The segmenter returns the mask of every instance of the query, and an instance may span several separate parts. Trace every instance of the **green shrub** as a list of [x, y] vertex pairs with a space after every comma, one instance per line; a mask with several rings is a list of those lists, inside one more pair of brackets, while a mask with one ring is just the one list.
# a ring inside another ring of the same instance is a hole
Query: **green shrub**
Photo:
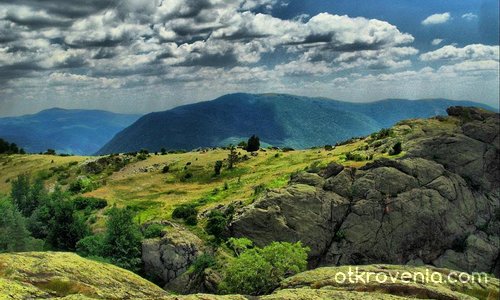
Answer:
[[145, 229], [143, 234], [145, 238], [157, 238], [162, 236], [162, 232], [164, 228], [164, 226], [163, 225], [156, 223], [152, 223], [154, 224], [151, 224]]
[[78, 241], [76, 245], [76, 250], [79, 255], [86, 257], [100, 257], [104, 255], [104, 235], [96, 234], [98, 235], [94, 235], [88, 236]]
[[367, 160], [367, 157], [361, 154], [357, 153], [347, 152], [346, 154], [345, 152], [346, 160], [349, 161], [362, 161]]
[[208, 216], [207, 222], [205, 227], [205, 231], [209, 234], [214, 236], [217, 240], [221, 240], [223, 239], [223, 235], [226, 229], [227, 223], [228, 225], [228, 220], [224, 214], [222, 212], [218, 211], [211, 211]]
[[236, 293], [252, 295], [258, 295], [267, 294], [273, 291], [285, 277], [290, 276], [305, 270], [307, 265], [307, 253], [309, 249], [302, 246], [300, 242], [294, 244], [283, 242], [275, 242], [263, 248], [255, 248], [246, 250], [228, 264], [224, 279], [220, 286], [221, 291], [228, 293]]
[[215, 176], [219, 176], [221, 174], [221, 170], [223, 166], [223, 162], [219, 160], [215, 162], [214, 168], [214, 172]]
[[191, 215], [189, 216], [185, 219], [184, 220], [186, 225], [193, 226], [197, 225], [198, 221], [197, 215]]
[[175, 208], [172, 214], [172, 217], [176, 219], [186, 219], [190, 216], [193, 215], [197, 215], [198, 213], [197, 209], [192, 205], [182, 205]]
[[401, 153], [402, 151], [402, 146], [401, 142], [397, 142], [392, 148], [389, 153], [391, 154], [389, 155], [397, 155]]
[[97, 210], [105, 208], [108, 204], [106, 200], [98, 198], [90, 197], [76, 197], [73, 201], [74, 205], [77, 210], [83, 210], [88, 209], [93, 210]]
[[86, 177], [81, 177], [76, 180], [70, 184], [69, 189], [70, 192], [74, 194], [84, 193], [89, 192], [97, 188], [98, 186], [99, 185], [90, 178]]
[[386, 128], [382, 129], [378, 132], [371, 135], [371, 138], [375, 140], [378, 140], [393, 136], [394, 134], [392, 130], [393, 129], [389, 129]]
[[211, 255], [207, 254], [203, 254], [199, 256], [198, 256], [191, 266], [193, 273], [197, 274], [201, 274], [205, 269], [210, 268], [216, 265], [216, 263], [215, 258]]
[[227, 243], [229, 248], [232, 249], [236, 256], [239, 256], [244, 252], [249, 249], [253, 247], [253, 242], [250, 240], [246, 238], [230, 238]]

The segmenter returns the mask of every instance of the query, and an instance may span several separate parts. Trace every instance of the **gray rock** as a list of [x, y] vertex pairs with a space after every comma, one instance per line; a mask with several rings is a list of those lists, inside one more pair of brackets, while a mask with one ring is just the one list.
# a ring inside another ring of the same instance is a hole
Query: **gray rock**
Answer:
[[499, 276], [499, 234], [500, 222], [497, 218], [497, 212], [500, 206], [499, 181], [498, 115], [480, 110], [463, 108], [453, 108], [450, 113], [460, 119], [456, 126], [421, 135], [405, 142], [406, 156], [397, 160], [384, 159], [371, 163], [360, 169], [331, 167], [335, 172], [320, 171], [326, 181], [321, 185], [321, 177], [313, 175], [302, 175], [293, 180], [288, 188], [272, 191], [251, 206], [239, 211], [229, 226], [232, 236], [251, 238], [259, 247], [275, 241], [301, 241], [312, 249], [309, 256], [311, 265], [331, 265], [380, 263], [403, 264], [430, 264], [470, 272], [475, 271], [494, 272]]
[[325, 182], [324, 178], [317, 174], [305, 172], [300, 172], [298, 173], [293, 175], [291, 179], [291, 183], [302, 184], [304, 184], [314, 186], [322, 186]]
[[150, 239], [144, 240], [142, 246], [142, 260], [144, 264], [144, 269], [147, 275], [160, 279], [165, 284], [167, 284], [183, 274], [188, 268], [204, 250], [202, 241], [192, 233], [178, 226], [174, 226], [166, 230], [165, 234], [162, 238]]

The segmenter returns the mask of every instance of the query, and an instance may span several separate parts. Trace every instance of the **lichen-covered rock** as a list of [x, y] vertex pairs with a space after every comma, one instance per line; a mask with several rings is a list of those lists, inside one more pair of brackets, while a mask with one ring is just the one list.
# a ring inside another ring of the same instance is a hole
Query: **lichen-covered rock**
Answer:
[[159, 238], [144, 240], [142, 246], [142, 260], [144, 264], [144, 270], [148, 275], [158, 279], [165, 284], [167, 284], [178, 277], [181, 276], [203, 251], [203, 242], [196, 236], [190, 232], [178, 226], [174, 226], [167, 229], [163, 237]]
[[337, 168], [321, 187], [319, 180], [305, 179], [292, 181], [290, 186], [284, 189], [272, 191], [253, 205], [242, 210], [236, 215], [230, 227], [232, 234], [239, 237], [246, 236], [262, 246], [274, 241], [301, 241], [311, 248], [310, 265], [336, 265], [381, 263], [410, 264], [417, 262], [467, 271], [493, 272], [499, 276], [500, 247], [499, 242], [500, 179], [499, 170], [499, 114], [473, 109], [469, 113], [467, 108], [454, 108], [452, 113], [460, 118], [452, 128], [422, 135], [404, 142], [407, 156], [396, 160], [383, 159], [369, 164], [359, 169], [349, 168]]
[[[350, 266], [322, 268], [300, 273], [283, 281], [279, 289], [270, 295], [255, 297], [240, 295], [216, 295], [210, 294], [172, 295], [137, 275], [112, 265], [82, 258], [73, 253], [31, 252], [30, 253], [0, 254], [0, 300], [13, 299], [17, 300], [34, 299], [88, 300], [93, 299], [174, 300], [275, 300], [288, 299], [293, 300], [366, 299], [389, 300], [422, 298], [429, 299], [463, 300], [482, 299], [498, 299], [499, 280], [484, 274], [472, 281], [464, 283], [458, 282], [457, 274], [453, 276], [453, 271], [428, 267], [417, 267], [386, 265], [374, 265], [358, 267]], [[444, 280], [435, 282], [421, 276], [430, 272], [440, 274]], [[448, 282], [448, 275], [452, 276], [455, 282]], [[367, 283], [365, 276], [368, 272], [371, 274]], [[381, 282], [377, 279], [386, 277], [386, 282]], [[360, 275], [362, 280], [356, 280]]]
[[71, 253], [43, 252], [29, 252], [25, 253], [14, 253], [0, 254], [0, 299], [58, 299], [59, 296], [63, 299], [167, 299], [167, 293], [159, 287], [131, 272], [112, 265], [82, 258], [75, 254]]
[[[459, 272], [429, 266], [415, 267], [377, 264], [373, 265], [355, 267], [349, 266], [320, 268], [298, 274], [283, 281], [280, 290], [261, 299], [391, 299], [445, 299], [450, 300], [497, 299], [499, 295], [500, 280], [486, 274], [463, 283], [458, 280]], [[307, 298], [307, 291], [311, 292], [312, 298]], [[471, 277], [461, 275], [466, 279]]]

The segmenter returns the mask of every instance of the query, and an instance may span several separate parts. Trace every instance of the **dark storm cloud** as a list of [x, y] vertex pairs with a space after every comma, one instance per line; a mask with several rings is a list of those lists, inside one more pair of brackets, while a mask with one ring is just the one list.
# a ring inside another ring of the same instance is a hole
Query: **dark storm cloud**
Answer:
[[224, 67], [233, 66], [238, 64], [238, 55], [232, 51], [225, 53], [213, 53], [215, 54], [207, 53], [195, 53], [185, 61], [177, 65], [181, 66], [191, 66], [214, 67]]
[[23, 5], [32, 8], [37, 11], [44, 10], [51, 14], [54, 14], [58, 16], [75, 19], [91, 15], [106, 9], [111, 9], [118, 6], [121, 1], [119, 0], [86, 0], [84, 1], [78, 0], [18, 0], [14, 1], [4, 0], [0, 0], [0, 4], [8, 4]]
[[46, 27], [63, 27], [71, 25], [72, 20], [65, 20], [52, 18], [48, 17], [34, 16], [24, 18], [11, 12], [6, 15], [4, 19], [20, 25], [24, 25], [34, 29]]

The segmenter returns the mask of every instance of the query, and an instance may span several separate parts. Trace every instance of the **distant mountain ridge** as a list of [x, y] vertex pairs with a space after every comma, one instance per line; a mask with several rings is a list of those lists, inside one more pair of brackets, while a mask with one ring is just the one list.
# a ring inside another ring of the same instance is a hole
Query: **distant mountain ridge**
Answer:
[[314, 98], [281, 94], [250, 94], [238, 93], [223, 96], [214, 100], [182, 106], [166, 111], [147, 114], [119, 133], [96, 153], [103, 154], [144, 150], [157, 151], [162, 148], [191, 150], [200, 147], [213, 147], [235, 143], [256, 133], [263, 142], [273, 145], [300, 148], [331, 144], [357, 136], [366, 135], [386, 127], [390, 127], [402, 119], [423, 118], [446, 114], [446, 108], [457, 105], [466, 106], [477, 106], [492, 110], [489, 106], [469, 101], [458, 101], [442, 99], [428, 100], [413, 100], [391, 99], [368, 103], [355, 103], [319, 98]]
[[45, 151], [50, 148], [55, 150], [59, 153], [66, 153], [78, 155], [90, 155], [96, 152], [118, 132], [130, 125], [138, 119], [141, 115], [124, 114], [120, 114], [99, 110], [91, 110], [71, 109], [51, 108], [35, 114], [13, 117], [0, 118], [0, 137], [17, 144], [22, 147], [28, 152], [34, 153]]

